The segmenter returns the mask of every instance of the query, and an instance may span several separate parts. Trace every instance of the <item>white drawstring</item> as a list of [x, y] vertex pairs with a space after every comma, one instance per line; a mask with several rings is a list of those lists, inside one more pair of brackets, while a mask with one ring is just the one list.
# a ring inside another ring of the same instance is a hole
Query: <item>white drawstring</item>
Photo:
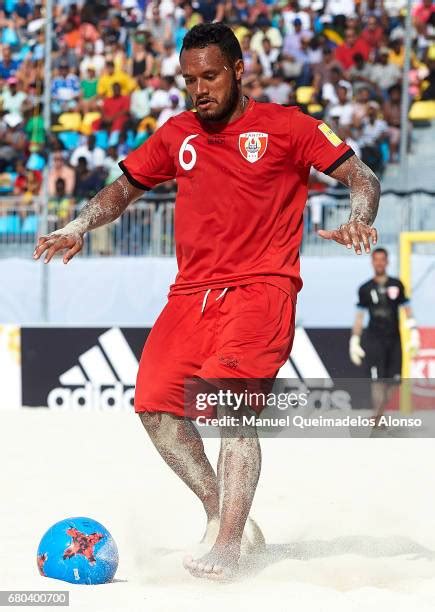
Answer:
[[204, 312], [206, 305], [209, 293], [211, 292], [211, 289], [208, 289], [205, 293], [202, 305], [201, 314]]
[[[202, 304], [201, 313], [202, 314], [204, 312], [208, 298], [209, 295], [211, 291], [211, 289], [207, 289], [205, 293]], [[216, 299], [215, 301], [217, 301], [224, 296], [228, 289], [229, 288], [225, 288], [221, 293]]]
[[220, 298], [224, 296], [228, 289], [229, 288], [225, 288], [221, 293], [216, 299], [215, 301], [219, 300]]

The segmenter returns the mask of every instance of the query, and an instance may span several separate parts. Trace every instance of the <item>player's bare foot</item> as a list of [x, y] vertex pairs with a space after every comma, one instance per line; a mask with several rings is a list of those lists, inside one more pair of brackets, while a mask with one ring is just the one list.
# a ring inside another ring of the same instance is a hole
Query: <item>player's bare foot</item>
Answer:
[[183, 561], [183, 565], [192, 575], [196, 577], [219, 581], [225, 581], [233, 579], [237, 575], [238, 569], [238, 563], [240, 555], [240, 546], [232, 546], [223, 548], [214, 546], [210, 552], [197, 559], [190, 556], [185, 557]]

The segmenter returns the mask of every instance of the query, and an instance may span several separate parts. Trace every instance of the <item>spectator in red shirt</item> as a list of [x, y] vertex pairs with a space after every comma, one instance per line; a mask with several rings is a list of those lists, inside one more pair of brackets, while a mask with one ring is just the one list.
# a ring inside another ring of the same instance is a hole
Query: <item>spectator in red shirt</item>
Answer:
[[33, 197], [39, 194], [40, 189], [42, 182], [42, 173], [39, 171], [25, 169], [21, 165], [18, 172], [20, 172], [15, 181], [14, 186], [14, 195], [18, 195], [22, 196], [22, 204], [29, 204], [33, 199]]
[[432, 0], [422, 0], [413, 10], [413, 15], [414, 23], [417, 29], [421, 29], [422, 25], [424, 27], [429, 21], [432, 14], [435, 13], [435, 5]]
[[368, 19], [366, 28], [363, 31], [360, 37], [370, 48], [371, 50], [379, 48], [383, 43], [385, 35], [383, 28], [379, 24], [378, 20], [376, 16], [372, 15]]
[[17, 159], [15, 166], [15, 171], [17, 175], [15, 179], [14, 185], [14, 189], [13, 193], [16, 195], [23, 194], [26, 190], [26, 175], [27, 171], [26, 170], [25, 165], [22, 159]]
[[358, 53], [362, 55], [365, 60], [367, 60], [370, 52], [370, 48], [364, 40], [357, 37], [354, 29], [348, 28], [345, 33], [345, 41], [335, 49], [335, 59], [342, 65], [343, 69], [347, 70], [354, 65], [354, 55]]
[[130, 95], [121, 95], [121, 87], [119, 83], [115, 82], [113, 85], [113, 97], [105, 97], [103, 105], [103, 123], [109, 128], [110, 132], [120, 131], [123, 127], [129, 117], [130, 103]]

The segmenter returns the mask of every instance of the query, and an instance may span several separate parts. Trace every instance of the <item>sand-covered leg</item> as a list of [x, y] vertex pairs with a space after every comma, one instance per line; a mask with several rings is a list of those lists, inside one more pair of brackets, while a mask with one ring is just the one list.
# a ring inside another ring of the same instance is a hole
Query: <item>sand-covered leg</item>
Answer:
[[219, 501], [216, 475], [205, 453], [202, 439], [193, 424], [188, 420], [166, 413], [146, 413], [140, 413], [140, 418], [154, 445], [164, 460], [172, 469], [198, 497], [202, 501], [208, 522], [219, 519]]
[[209, 553], [198, 558], [186, 557], [183, 564], [194, 576], [212, 579], [227, 579], [236, 575], [241, 551], [241, 543], [244, 530], [257, 485], [261, 467], [261, 452], [255, 426], [241, 425], [237, 427], [221, 427], [221, 445], [218, 463], [218, 477], [220, 516], [219, 530], [214, 544]]

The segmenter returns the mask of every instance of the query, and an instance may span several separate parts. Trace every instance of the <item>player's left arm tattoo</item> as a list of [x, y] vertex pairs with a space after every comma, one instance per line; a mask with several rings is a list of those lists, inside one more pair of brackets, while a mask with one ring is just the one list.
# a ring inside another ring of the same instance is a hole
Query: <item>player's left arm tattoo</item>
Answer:
[[370, 253], [370, 238], [374, 245], [377, 241], [377, 230], [372, 226], [378, 210], [380, 195], [380, 184], [376, 175], [354, 154], [329, 175], [349, 187], [350, 193], [351, 212], [348, 222], [343, 224], [335, 231], [318, 230], [318, 235], [325, 239], [333, 240], [340, 244], [345, 245], [348, 249], [354, 248], [357, 254], [362, 254], [361, 241], [366, 252]]
[[350, 195], [351, 211], [349, 221], [354, 221], [370, 225], [374, 222], [378, 210], [380, 195], [380, 183], [374, 172], [355, 155], [352, 156], [332, 172], [330, 176], [349, 187], [350, 191]]

